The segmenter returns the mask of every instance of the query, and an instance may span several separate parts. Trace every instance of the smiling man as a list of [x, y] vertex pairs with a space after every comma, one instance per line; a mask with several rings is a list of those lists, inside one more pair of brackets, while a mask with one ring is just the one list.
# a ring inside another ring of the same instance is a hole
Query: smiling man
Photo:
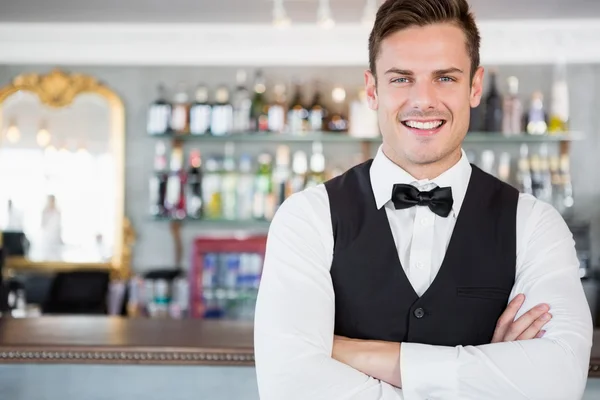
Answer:
[[380, 8], [369, 40], [370, 68], [364, 75], [370, 106], [377, 111], [383, 142], [374, 159], [355, 167], [335, 179], [292, 196], [280, 208], [271, 225], [255, 319], [255, 347], [258, 384], [261, 400], [300, 399], [415, 399], [581, 399], [586, 381], [592, 338], [591, 316], [578, 275], [578, 262], [571, 233], [559, 214], [549, 205], [522, 193], [468, 163], [461, 146], [468, 129], [470, 108], [479, 105], [485, 71], [479, 65], [479, 32], [465, 0], [388, 0]]

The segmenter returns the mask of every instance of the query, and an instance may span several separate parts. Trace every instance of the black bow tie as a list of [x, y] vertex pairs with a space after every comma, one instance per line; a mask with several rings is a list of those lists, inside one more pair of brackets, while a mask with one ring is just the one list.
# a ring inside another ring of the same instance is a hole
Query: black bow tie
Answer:
[[396, 184], [393, 186], [392, 199], [396, 209], [405, 209], [416, 205], [423, 206], [428, 206], [431, 211], [442, 217], [447, 217], [452, 209], [453, 201], [451, 187], [437, 187], [429, 191], [420, 191], [412, 185], [402, 184]]

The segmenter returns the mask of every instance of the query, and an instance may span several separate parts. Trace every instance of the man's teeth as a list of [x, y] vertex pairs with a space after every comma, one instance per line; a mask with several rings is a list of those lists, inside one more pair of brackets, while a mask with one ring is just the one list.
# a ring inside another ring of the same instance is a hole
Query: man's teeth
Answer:
[[415, 121], [405, 121], [405, 124], [410, 127], [418, 129], [429, 130], [437, 128], [442, 125], [443, 121], [438, 121], [421, 122]]

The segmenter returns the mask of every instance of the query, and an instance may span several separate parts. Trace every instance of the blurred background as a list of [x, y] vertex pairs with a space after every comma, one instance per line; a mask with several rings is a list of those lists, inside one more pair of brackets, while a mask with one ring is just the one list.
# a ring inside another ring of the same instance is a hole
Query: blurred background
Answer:
[[[104, 0], [0, 0], [0, 227], [2, 231], [4, 284], [8, 289], [6, 315], [33, 318], [43, 315], [117, 315], [142, 318], [252, 320], [269, 222], [283, 200], [303, 188], [318, 184], [373, 156], [380, 143], [376, 117], [366, 104], [362, 76], [368, 65], [367, 40], [380, 0], [230, 0], [206, 1]], [[481, 61], [486, 70], [484, 99], [472, 113], [470, 131], [463, 146], [472, 163], [559, 209], [574, 235], [580, 264], [580, 274], [595, 323], [599, 325], [600, 207], [600, 0], [471, 0], [482, 35]]]

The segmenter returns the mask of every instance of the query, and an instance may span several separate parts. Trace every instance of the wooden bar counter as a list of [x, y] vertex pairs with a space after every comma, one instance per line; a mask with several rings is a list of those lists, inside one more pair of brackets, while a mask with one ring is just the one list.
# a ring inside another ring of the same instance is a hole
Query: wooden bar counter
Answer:
[[21, 319], [0, 319], [0, 362], [53, 363], [139, 364], [220, 365], [254, 365], [253, 344], [253, 327], [251, 322], [151, 319], [129, 319], [113, 317], [42, 317]]
[[[22, 319], [0, 318], [0, 399], [20, 400], [71, 399], [128, 399], [133, 398], [183, 400], [187, 399], [236, 400], [258, 400], [253, 356], [253, 328], [251, 322], [238, 322], [191, 320], [129, 319], [110, 317], [43, 317]], [[590, 362], [588, 385], [583, 399], [598, 399], [600, 392], [600, 329], [594, 334], [594, 346]]]

